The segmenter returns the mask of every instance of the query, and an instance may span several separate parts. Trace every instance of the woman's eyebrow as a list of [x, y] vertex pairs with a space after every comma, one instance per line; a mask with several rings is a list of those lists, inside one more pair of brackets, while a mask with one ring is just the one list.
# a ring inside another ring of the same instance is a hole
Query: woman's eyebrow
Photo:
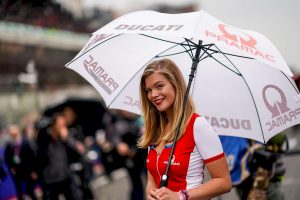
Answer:
[[[154, 83], [152, 87], [156, 87], [158, 83], [159, 84], [164, 82], [162, 81], [158, 81]], [[146, 87], [143, 89], [151, 89], [151, 87]]]
[[155, 85], [156, 85], [160, 83], [163, 83], [163, 81], [159, 81], [154, 84]]

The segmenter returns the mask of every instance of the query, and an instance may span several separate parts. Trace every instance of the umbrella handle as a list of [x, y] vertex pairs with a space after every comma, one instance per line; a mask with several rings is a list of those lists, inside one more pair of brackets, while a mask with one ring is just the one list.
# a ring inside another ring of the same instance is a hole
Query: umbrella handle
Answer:
[[160, 184], [159, 188], [160, 186], [160, 188], [163, 187], [167, 187], [168, 183], [168, 178], [167, 174], [164, 174], [161, 179]]
[[203, 41], [199, 40], [197, 47], [196, 53], [194, 58], [193, 59], [192, 67], [191, 68], [191, 72], [189, 76], [189, 80], [186, 92], [185, 93], [183, 103], [183, 107], [180, 120], [178, 125], [176, 129], [176, 133], [174, 138], [172, 148], [169, 157], [168, 162], [165, 173], [164, 173], [160, 182], [160, 188], [163, 187], [167, 187], [168, 183], [168, 172], [172, 161], [172, 157], [174, 153], [174, 148], [175, 150], [176, 143], [179, 133], [181, 125], [183, 120], [184, 112], [186, 104], [189, 94], [190, 89], [194, 76], [196, 70], [199, 62], [201, 47], [202, 49], [202, 42]]

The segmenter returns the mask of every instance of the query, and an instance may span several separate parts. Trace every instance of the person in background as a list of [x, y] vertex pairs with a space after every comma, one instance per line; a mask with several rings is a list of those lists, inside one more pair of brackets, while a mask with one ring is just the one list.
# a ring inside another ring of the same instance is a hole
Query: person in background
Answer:
[[65, 118], [67, 127], [68, 127], [69, 132], [70, 136], [76, 140], [76, 147], [78, 151], [80, 154], [80, 159], [77, 159], [76, 162], [72, 163], [71, 168], [72, 168], [74, 172], [74, 176], [78, 177], [81, 180], [77, 181], [77, 185], [80, 187], [83, 192], [83, 198], [86, 200], [93, 199], [93, 194], [89, 186], [89, 184], [93, 176], [92, 172], [91, 174], [92, 163], [87, 157], [89, 150], [90, 146], [89, 142], [92, 137], [87, 137], [83, 131], [83, 129], [81, 125], [77, 123], [78, 121], [78, 116], [74, 109], [71, 107], [67, 106], [62, 110], [62, 114]]
[[139, 138], [142, 134], [143, 124], [141, 117], [137, 115], [123, 110], [119, 110], [120, 117], [121, 115], [123, 120], [127, 125], [127, 129], [122, 130], [126, 133], [121, 136], [122, 141], [117, 145], [117, 149], [118, 153], [122, 156], [126, 156], [125, 168], [126, 168], [129, 174], [130, 179], [132, 187], [131, 188], [131, 200], [143, 200], [145, 199], [143, 182], [142, 179], [145, 174], [145, 170], [146, 150], [137, 148], [137, 142]]
[[[2, 145], [0, 145], [0, 199], [3, 200], [18, 200], [17, 192], [14, 184], [13, 179], [9, 171], [4, 159], [4, 150]], [[1, 137], [1, 134], [0, 136]], [[1, 139], [3, 138], [0, 138]]]
[[[105, 135], [105, 140], [102, 140], [102, 144], [100, 144], [102, 150], [103, 160], [107, 170], [109, 173], [113, 169], [119, 168], [123, 167], [126, 168], [129, 175], [131, 185], [130, 198], [132, 200], [144, 200], [145, 193], [142, 180], [145, 170], [145, 163], [146, 151], [137, 148], [137, 142], [142, 133], [143, 124], [140, 116], [126, 111], [120, 110], [114, 110], [113, 112], [104, 114], [103, 123], [105, 126], [105, 130], [106, 131], [102, 130]], [[106, 148], [108, 151], [104, 152]], [[113, 164], [114, 168], [111, 168]]]
[[[185, 81], [179, 69], [174, 62], [168, 59], [162, 59], [150, 63], [145, 69], [142, 75], [140, 85], [141, 105], [145, 126], [145, 132], [140, 139], [138, 144], [140, 148], [148, 148], [148, 156], [146, 162], [148, 173], [148, 177], [146, 189], [147, 196], [147, 200], [154, 200], [158, 199], [162, 200], [195, 199], [209, 199], [223, 194], [231, 190], [231, 181], [228, 167], [219, 137], [204, 117], [196, 114], [192, 99], [188, 97], [185, 108], [183, 105], [183, 101], [186, 90]], [[181, 117], [183, 113], [182, 123], [177, 140], [168, 175], [168, 182], [167, 186], [160, 187], [161, 177], [165, 172], [176, 131], [178, 125]], [[203, 183], [204, 166], [206, 167], [211, 177], [209, 181]]]
[[36, 154], [35, 149], [32, 145], [22, 134], [19, 127], [16, 125], [9, 125], [9, 132], [11, 139], [7, 144], [5, 148], [5, 161], [13, 178], [19, 199], [26, 199], [25, 195], [29, 195], [32, 200], [37, 199], [34, 193], [34, 182], [37, 178], [36, 169], [34, 168], [36, 159]]
[[230, 167], [230, 172], [233, 185], [236, 189], [238, 195], [241, 200], [253, 200], [257, 199], [280, 200], [284, 200], [284, 194], [281, 186], [283, 178], [285, 174], [285, 168], [283, 160], [284, 152], [288, 150], [286, 137], [284, 133], [279, 133], [268, 141], [265, 145], [261, 143], [245, 138], [229, 136], [220, 136], [221, 141]]
[[79, 154], [76, 145], [76, 141], [69, 134], [65, 118], [62, 114], [58, 113], [53, 116], [53, 119], [51, 124], [45, 132], [39, 132], [37, 140], [38, 154], [37, 152], [38, 160], [38, 164], [39, 174], [42, 184], [44, 196], [42, 197], [46, 200], [56, 200], [62, 194], [66, 199], [71, 200], [82, 200], [82, 191], [78, 188], [73, 179], [72, 172], [70, 168], [70, 164], [75, 157], [79, 158]]

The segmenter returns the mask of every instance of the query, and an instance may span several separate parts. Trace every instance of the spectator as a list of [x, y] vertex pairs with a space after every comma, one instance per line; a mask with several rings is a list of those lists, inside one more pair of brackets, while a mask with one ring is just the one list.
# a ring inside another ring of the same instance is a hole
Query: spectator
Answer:
[[238, 195], [241, 200], [259, 199], [278, 200], [283, 200], [284, 196], [281, 185], [285, 172], [285, 168], [283, 158], [284, 152], [288, 149], [285, 149], [286, 141], [286, 137], [282, 132], [269, 140], [265, 146], [263, 144], [244, 138], [229, 136], [220, 136], [226, 157], [229, 165], [232, 182], [236, 189]]
[[145, 150], [137, 148], [137, 141], [141, 134], [143, 126], [143, 124], [140, 117], [132, 113], [121, 110], [116, 110], [116, 113], [107, 113], [103, 119], [105, 127], [106, 137], [111, 144], [104, 143], [102, 149], [105, 149], [105, 145], [111, 147], [108, 149], [112, 149], [110, 155], [106, 155], [104, 151], [103, 155], [112, 156], [113, 163], [108, 164], [106, 160], [111, 160], [111, 158], [107, 159], [103, 158], [106, 168], [106, 170], [111, 171], [110, 166], [116, 166], [112, 168], [124, 167], [127, 169], [130, 179], [131, 183], [131, 187], [130, 200], [144, 200], [144, 192], [142, 178], [145, 172], [145, 162], [146, 154]]
[[92, 177], [92, 171], [91, 173], [92, 163], [88, 160], [86, 155], [89, 151], [89, 144], [85, 141], [90, 141], [91, 137], [86, 137], [84, 133], [83, 134], [83, 129], [82, 125], [78, 122], [78, 116], [74, 109], [71, 107], [67, 106], [63, 109], [62, 113], [65, 118], [69, 131], [69, 133], [76, 141], [76, 147], [78, 151], [80, 154], [80, 159], [76, 160], [72, 165], [72, 169], [76, 174], [80, 181], [77, 181], [77, 184], [81, 189], [83, 193], [83, 197], [85, 200], [92, 199], [93, 199], [93, 195], [91, 189], [90, 191], [89, 183]]
[[4, 150], [2, 146], [0, 146], [0, 199], [3, 200], [17, 200], [17, 194], [12, 177], [8, 170], [6, 163], [4, 161]]
[[29, 195], [33, 200], [36, 199], [34, 193], [34, 182], [37, 177], [35, 170], [33, 167], [35, 162], [35, 153], [34, 149], [28, 140], [24, 137], [23, 137], [19, 128], [17, 125], [11, 125], [9, 128], [9, 132], [11, 139], [7, 144], [5, 148], [5, 161], [13, 178], [17, 192], [18, 198], [21, 200], [26, 198], [22, 194]]
[[76, 143], [74, 139], [70, 136], [68, 130], [64, 116], [60, 114], [55, 114], [53, 120], [49, 128], [47, 128], [45, 132], [40, 132], [37, 139], [39, 172], [41, 178], [44, 195], [44, 200], [50, 200], [57, 199], [60, 194], [64, 195], [65, 198], [69, 200], [82, 200], [82, 192], [77, 186], [73, 180], [73, 176], [72, 172], [70, 168], [71, 161], [75, 158], [79, 158], [79, 154], [76, 148]]

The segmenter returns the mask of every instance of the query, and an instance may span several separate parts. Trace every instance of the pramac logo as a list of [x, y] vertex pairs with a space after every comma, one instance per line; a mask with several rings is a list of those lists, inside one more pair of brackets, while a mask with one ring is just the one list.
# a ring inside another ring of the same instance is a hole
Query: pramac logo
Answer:
[[218, 27], [219, 32], [205, 30], [205, 34], [207, 37], [214, 38], [217, 42], [222, 43], [224, 43], [231, 48], [234, 48], [244, 52], [250, 54], [250, 55], [258, 58], [259, 57], [265, 60], [272, 62], [276, 62], [275, 57], [267, 52], [261, 51], [263, 50], [258, 49], [257, 45], [258, 43], [256, 39], [252, 36], [248, 34], [237, 29], [231, 27], [224, 24], [219, 24]]
[[[298, 118], [300, 114], [300, 108], [292, 109], [288, 107], [288, 104], [286, 96], [282, 89], [281, 90], [278, 86], [272, 85], [266, 85], [263, 89], [262, 94], [263, 100], [268, 110], [270, 111], [272, 119], [265, 124], [269, 132], [277, 128], [279, 128], [287, 124], [292, 122]], [[279, 96], [276, 100], [272, 99], [271, 101], [267, 96], [267, 94], [274, 96], [276, 95]]]
[[[283, 91], [278, 87], [274, 85], [268, 85], [263, 88], [263, 99], [265, 104], [268, 109], [272, 114], [272, 118], [279, 116], [281, 113], [285, 113], [291, 109], [287, 107], [287, 100], [285, 95]], [[272, 90], [273, 88], [274, 92], [278, 93], [280, 97], [280, 101], [269, 102], [267, 99], [266, 94], [267, 90]]]
[[224, 37], [241, 44], [242, 45], [247, 46], [252, 48], [256, 48], [255, 46], [257, 43], [257, 41], [251, 36], [247, 34], [240, 31], [236, 31], [223, 24], [219, 24], [219, 28], [223, 34]]
[[91, 46], [104, 40], [105, 39], [106, 39], [113, 36], [113, 34], [97, 34], [97, 36], [96, 34], [90, 42], [89, 40], [89, 43], [85, 46], [84, 51], [88, 50]]
[[111, 76], [102, 66], [100, 66], [94, 57], [90, 55], [88, 55], [83, 62], [83, 65], [87, 72], [96, 82], [101, 88], [109, 94], [112, 94], [119, 86], [118, 82], [113, 78]]
[[[171, 165], [173, 165], [180, 166], [180, 162], [175, 162], [175, 155], [173, 155], [171, 161]], [[168, 161], [165, 161], [162, 163], [167, 164], [168, 164]]]
[[126, 105], [127, 106], [131, 107], [135, 107], [139, 109], [140, 109], [140, 101], [131, 96], [126, 95], [124, 98], [122, 103]]

